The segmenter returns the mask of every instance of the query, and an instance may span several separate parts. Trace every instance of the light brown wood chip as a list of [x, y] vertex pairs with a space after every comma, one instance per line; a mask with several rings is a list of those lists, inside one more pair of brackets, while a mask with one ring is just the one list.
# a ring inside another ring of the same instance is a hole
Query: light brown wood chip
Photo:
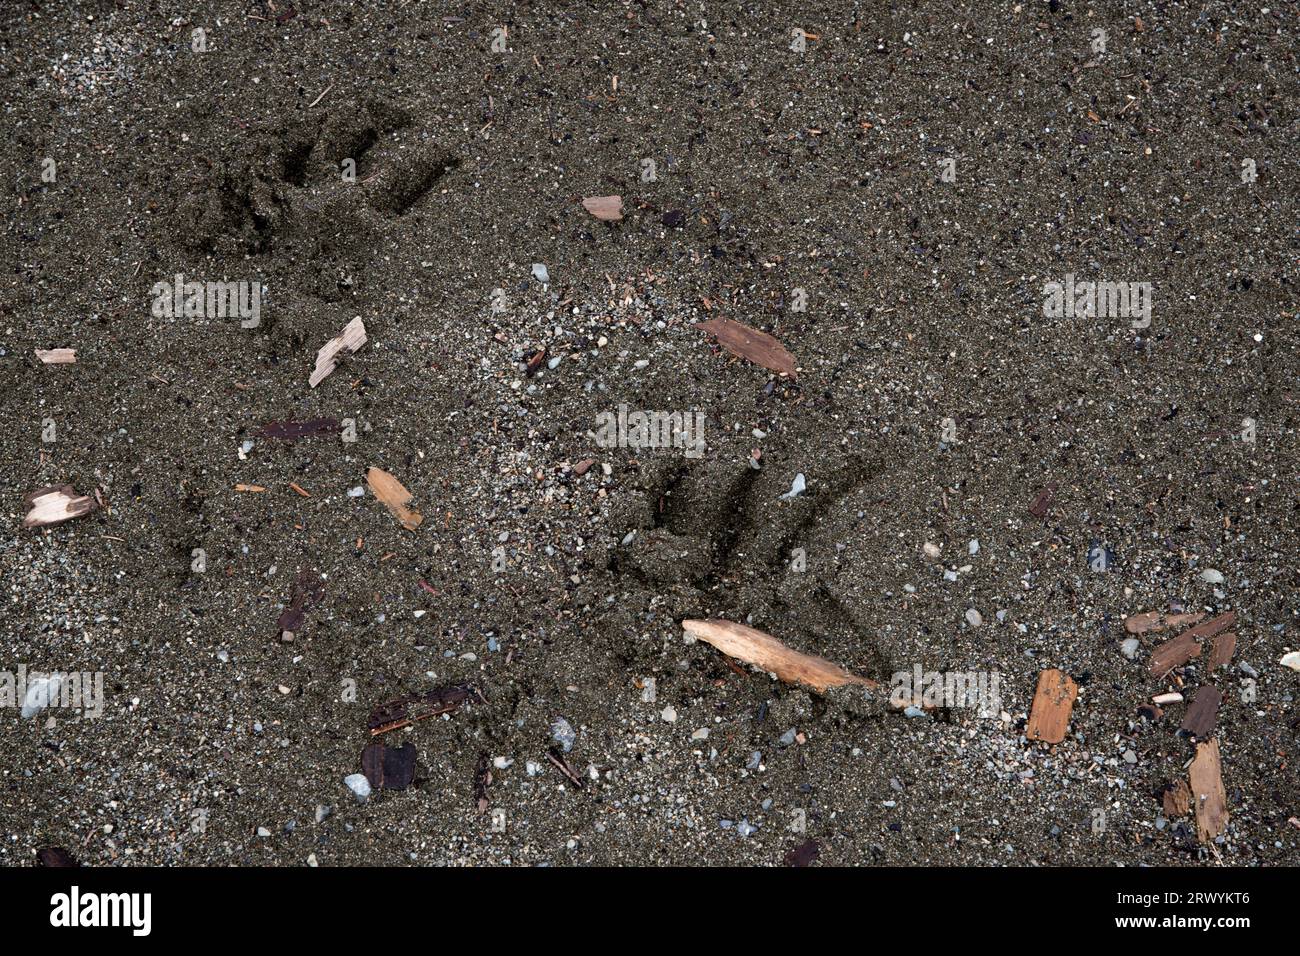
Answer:
[[621, 196], [615, 195], [583, 198], [582, 205], [587, 211], [596, 218], [603, 221], [615, 221], [623, 219], [623, 201]]
[[1218, 739], [1197, 745], [1195, 758], [1190, 768], [1190, 787], [1195, 807], [1198, 839], [1203, 843], [1208, 843], [1224, 831], [1229, 818], [1226, 803], [1226, 793], [1222, 782], [1220, 753]]
[[424, 520], [421, 514], [407, 507], [413, 496], [393, 475], [377, 467], [370, 467], [367, 472], [367, 483], [375, 495], [407, 530], [415, 530]]
[[1212, 646], [1208, 668], [1210, 674], [1231, 662], [1236, 649], [1237, 637], [1235, 633], [1230, 632], [1217, 635], [1212, 641]]
[[76, 364], [76, 350], [68, 348], [58, 348], [49, 350], [35, 349], [35, 354], [43, 364]]
[[1197, 625], [1157, 647], [1152, 655], [1149, 666], [1149, 672], [1156, 677], [1162, 677], [1175, 668], [1201, 655], [1201, 639], [1215, 635], [1232, 624], [1236, 617], [1236, 613], [1230, 611], [1211, 620]]
[[1049, 743], [1060, 743], [1066, 734], [1073, 706], [1077, 696], [1077, 685], [1066, 673], [1056, 669], [1048, 669], [1041, 672], [1026, 729], [1026, 737], [1031, 740], [1039, 740]]
[[1126, 632], [1132, 634], [1140, 634], [1190, 626], [1203, 619], [1204, 613], [1183, 613], [1166, 615], [1158, 611], [1154, 611], [1131, 615], [1124, 622]]
[[697, 324], [696, 327], [715, 336], [719, 344], [728, 351], [768, 369], [788, 376], [793, 380], [797, 379], [795, 358], [774, 337], [737, 321], [726, 319], [712, 319]]
[[768, 634], [744, 625], [721, 619], [686, 619], [681, 624], [687, 633], [714, 646], [731, 657], [755, 665], [785, 681], [803, 685], [823, 693], [828, 687], [852, 684], [878, 688], [876, 681], [853, 674], [822, 658], [795, 651]]
[[27, 495], [25, 500], [29, 510], [22, 524], [23, 528], [28, 529], [55, 525], [93, 512], [98, 506], [94, 498], [77, 494], [71, 485], [52, 486], [39, 489]]
[[318, 352], [315, 368], [310, 377], [309, 382], [310, 387], [314, 388], [325, 378], [335, 370], [340, 352], [355, 353], [367, 342], [367, 335], [362, 319], [358, 316], [348, 323], [340, 334], [325, 344]]

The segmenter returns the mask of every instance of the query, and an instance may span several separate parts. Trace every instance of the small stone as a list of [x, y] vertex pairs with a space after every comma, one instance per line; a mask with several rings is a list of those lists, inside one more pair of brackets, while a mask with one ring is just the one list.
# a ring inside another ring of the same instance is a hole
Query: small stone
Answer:
[[742, 837], [748, 837], [757, 831], [758, 826], [749, 823], [748, 819], [743, 819], [736, 827], [737, 833]]
[[745, 769], [752, 770], [758, 770], [761, 764], [762, 756], [761, 752], [757, 751], [753, 751]]
[[568, 720], [560, 716], [551, 724], [551, 739], [566, 753], [570, 752], [576, 740], [576, 733]]
[[319, 824], [329, 817], [332, 812], [332, 806], [321, 804], [316, 807], [315, 812], [315, 821]]
[[1222, 573], [1215, 569], [1207, 569], [1201, 572], [1200, 579], [1210, 584], [1220, 584], [1224, 582], [1224, 577]]
[[661, 716], [664, 721], [670, 723], [675, 723], [678, 715], [674, 707], [670, 705], [664, 708], [661, 712]]
[[804, 493], [806, 489], [806, 480], [803, 473], [797, 473], [792, 482], [790, 491], [780, 496], [783, 499], [791, 499]]
[[1136, 753], [1131, 749], [1129, 749], [1124, 752], [1123, 757], [1124, 761], [1130, 764], [1136, 764], [1138, 760]]
[[940, 556], [941, 550], [940, 546], [932, 542], [926, 542], [923, 546], [923, 551], [927, 558], [936, 559]]
[[978, 610], [971, 608], [966, 611], [965, 616], [967, 622], [973, 627], [978, 627], [982, 625], [983, 621], [982, 616]]
[[256, 832], [258, 837], [263, 838], [270, 837], [271, 834], [268, 828], [262, 827], [258, 827]]
[[1126, 658], [1131, 660], [1135, 659], [1140, 646], [1140, 642], [1137, 638], [1131, 637], [1126, 639], [1121, 643], [1120, 648], [1121, 652]]
[[[1284, 655], [1280, 659], [1279, 663], [1284, 666], [1296, 671], [1300, 671], [1300, 652], [1293, 651]], [[1248, 665], [1242, 665], [1244, 671]]]
[[316, 855], [312, 852], [307, 858], [307, 866], [314, 868], [318, 867], [318, 861]]
[[969, 554], [973, 556], [978, 554], [980, 550], [980, 544], [977, 539], [973, 539], [969, 542], [968, 549]]
[[545, 264], [539, 263], [533, 263], [531, 269], [531, 274], [538, 282], [544, 285], [550, 284], [549, 273]]
[[708, 739], [710, 733], [709, 728], [700, 728], [692, 733], [691, 740], [704, 740]]
[[794, 743], [796, 735], [796, 730], [792, 727], [780, 737], [778, 743], [784, 747], [792, 745]]
[[370, 796], [372, 791], [371, 784], [363, 774], [357, 773], [348, 776], [344, 779], [344, 783], [353, 793], [359, 802], [365, 803]]

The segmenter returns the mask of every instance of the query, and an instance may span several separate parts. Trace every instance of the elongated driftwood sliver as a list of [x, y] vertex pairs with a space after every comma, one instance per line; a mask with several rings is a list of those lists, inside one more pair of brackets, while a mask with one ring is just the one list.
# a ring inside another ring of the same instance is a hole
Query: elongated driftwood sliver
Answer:
[[731, 657], [755, 665], [787, 682], [801, 684], [823, 693], [828, 687], [854, 684], [873, 688], [879, 686], [876, 681], [856, 675], [825, 659], [795, 651], [768, 634], [750, 627], [722, 619], [688, 619], [681, 622], [687, 633], [716, 647]]

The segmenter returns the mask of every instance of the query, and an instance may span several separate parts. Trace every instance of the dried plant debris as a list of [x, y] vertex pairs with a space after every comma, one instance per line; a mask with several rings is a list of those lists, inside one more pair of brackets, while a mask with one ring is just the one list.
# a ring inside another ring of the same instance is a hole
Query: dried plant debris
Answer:
[[820, 847], [816, 839], [809, 839], [785, 853], [784, 864], [788, 867], [807, 867], [819, 856]]
[[348, 323], [340, 334], [325, 344], [318, 352], [315, 367], [309, 379], [309, 386], [314, 388], [335, 370], [340, 354], [345, 352], [349, 354], [357, 352], [368, 340], [362, 319], [358, 316]]
[[623, 201], [620, 195], [604, 196], [583, 198], [582, 203], [583, 207], [593, 216], [602, 221], [617, 221], [623, 219]]
[[791, 380], [797, 380], [797, 375], [795, 359], [776, 338], [737, 321], [726, 319], [712, 319], [697, 324], [696, 327], [715, 336], [718, 343], [729, 352], [772, 371], [788, 376]]
[[318, 418], [302, 421], [283, 420], [267, 422], [257, 433], [258, 438], [294, 441], [303, 438], [337, 434], [341, 423], [335, 418]]
[[1204, 618], [1204, 613], [1175, 613], [1167, 615], [1158, 611], [1152, 611], [1132, 615], [1125, 619], [1124, 625], [1127, 633], [1140, 635], [1150, 632], [1156, 632], [1190, 626], [1196, 624]]
[[853, 674], [822, 658], [801, 653], [788, 647], [770, 635], [744, 625], [720, 619], [688, 619], [681, 623], [687, 633], [716, 647], [725, 654], [774, 674], [781, 680], [809, 687], [823, 693], [828, 687], [855, 684], [873, 688], [879, 686], [876, 681]]
[[1025, 734], [1028, 739], [1058, 744], [1064, 739], [1077, 695], [1077, 685], [1066, 673], [1056, 669], [1047, 669], [1040, 673]]
[[477, 689], [468, 685], [448, 685], [422, 694], [412, 695], [380, 705], [373, 710], [369, 720], [368, 728], [372, 736], [410, 725], [417, 721], [455, 711], [467, 703], [483, 703], [484, 699]]
[[1236, 618], [1236, 613], [1230, 611], [1209, 621], [1199, 624], [1157, 647], [1150, 658], [1149, 673], [1155, 677], [1163, 677], [1176, 668], [1201, 655], [1201, 639], [1214, 636], [1232, 624]]
[[324, 586], [319, 574], [312, 572], [301, 572], [293, 585], [290, 603], [281, 614], [277, 622], [277, 627], [283, 640], [292, 640], [295, 633], [299, 632], [305, 620], [305, 612], [321, 601], [324, 595]]
[[36, 349], [34, 353], [43, 364], [76, 364], [76, 350], [68, 348], [57, 348], [48, 350]]
[[1198, 839], [1203, 843], [1208, 843], [1222, 833], [1227, 824], [1229, 817], [1226, 805], [1226, 793], [1223, 785], [1219, 741], [1215, 739], [1197, 745], [1196, 754], [1190, 768], [1190, 788], [1195, 808]]
[[404, 528], [413, 531], [425, 520], [421, 514], [407, 507], [413, 496], [393, 475], [377, 467], [370, 467], [367, 472], [367, 482], [374, 494], [388, 509]]
[[1203, 740], [1209, 737], [1214, 728], [1218, 712], [1222, 702], [1222, 695], [1216, 687], [1206, 685], [1197, 689], [1186, 712], [1180, 730], [1199, 740]]
[[364, 748], [361, 758], [363, 774], [374, 789], [404, 790], [414, 782], [417, 753], [415, 745], [409, 741], [400, 747], [390, 747], [379, 741], [374, 741]]
[[1045, 518], [1052, 502], [1055, 488], [1052, 486], [1039, 492], [1029, 504], [1028, 509], [1031, 514], [1041, 519]]
[[67, 868], [80, 867], [80, 864], [69, 851], [61, 847], [46, 847], [37, 851], [37, 859], [40, 867]]
[[548, 760], [579, 790], [585, 789], [582, 779], [570, 765], [564, 756], [559, 747], [550, 747], [546, 753]]
[[25, 529], [52, 526], [91, 513], [99, 506], [93, 497], [78, 494], [71, 485], [66, 484], [59, 486], [51, 486], [36, 490], [26, 496], [25, 501], [29, 509], [21, 525]]

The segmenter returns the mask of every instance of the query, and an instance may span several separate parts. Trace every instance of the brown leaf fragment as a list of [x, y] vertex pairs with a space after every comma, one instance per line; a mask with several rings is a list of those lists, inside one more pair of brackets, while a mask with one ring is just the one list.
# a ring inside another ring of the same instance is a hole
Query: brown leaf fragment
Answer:
[[76, 350], [68, 348], [57, 348], [48, 350], [36, 349], [34, 353], [43, 364], [76, 364]]
[[1229, 818], [1226, 803], [1226, 795], [1221, 774], [1221, 761], [1218, 739], [1197, 744], [1196, 756], [1191, 765], [1189, 775], [1191, 792], [1195, 808], [1198, 839], [1203, 843], [1209, 843], [1224, 830]]
[[543, 348], [535, 352], [526, 362], [526, 377], [531, 377], [536, 374], [546, 360], [547, 356], [547, 349]]
[[1040, 674], [1025, 734], [1029, 740], [1039, 740], [1049, 743], [1059, 743], [1065, 738], [1074, 702], [1077, 697], [1077, 685], [1066, 673], [1056, 669], [1045, 669]]
[[602, 221], [617, 221], [623, 219], [623, 201], [620, 195], [605, 196], [584, 198], [581, 203], [587, 211], [596, 218]]
[[256, 435], [261, 438], [292, 441], [302, 438], [324, 435], [332, 435], [338, 432], [341, 423], [337, 420], [330, 418], [319, 418], [302, 421], [283, 420], [267, 422]]
[[414, 779], [417, 753], [415, 745], [409, 741], [400, 747], [389, 747], [377, 740], [366, 746], [362, 753], [362, 771], [374, 789], [403, 790], [410, 786]]
[[1043, 490], [1038, 493], [1030, 504], [1028, 509], [1035, 517], [1044, 518], [1046, 515], [1053, 497], [1053, 489], [1049, 488]]
[[321, 601], [324, 595], [324, 588], [318, 573], [305, 571], [300, 573], [292, 588], [290, 604], [282, 613], [277, 622], [277, 627], [282, 636], [285, 632], [294, 633], [298, 632], [305, 621], [305, 611]]
[[25, 502], [30, 508], [22, 524], [23, 529], [28, 529], [55, 525], [93, 512], [98, 506], [94, 498], [78, 494], [71, 485], [66, 484], [59, 486], [50, 486], [33, 491], [26, 496]]
[[1237, 642], [1237, 634], [1229, 632], [1218, 635], [1212, 639], [1210, 657], [1208, 665], [1208, 673], [1212, 674], [1220, 668], [1230, 663], [1234, 655]]
[[325, 378], [335, 370], [340, 353], [345, 352], [351, 354], [359, 350], [367, 341], [366, 331], [362, 319], [358, 316], [348, 323], [340, 334], [326, 343], [318, 352], [314, 369], [309, 379], [309, 387], [314, 388]]
[[1198, 688], [1186, 712], [1180, 729], [1199, 740], [1205, 740], [1213, 730], [1222, 700], [1222, 696], [1219, 690], [1212, 686], [1207, 685]]
[[1172, 784], [1168, 785], [1164, 791], [1162, 799], [1164, 813], [1167, 818], [1176, 819], [1184, 816], [1188, 813], [1191, 803], [1191, 790], [1185, 781], [1180, 780]]
[[412, 500], [412, 496], [397, 478], [378, 467], [370, 467], [367, 472], [367, 482], [374, 494], [389, 510], [406, 530], [415, 530], [424, 520], [423, 515], [405, 506]]
[[79, 863], [68, 850], [61, 847], [48, 847], [37, 850], [37, 857], [40, 867], [80, 867]]
[[1149, 666], [1149, 673], [1155, 677], [1163, 677], [1175, 668], [1201, 655], [1200, 639], [1215, 635], [1232, 624], [1236, 617], [1236, 613], [1230, 611], [1211, 620], [1199, 624], [1157, 647], [1152, 655]]
[[803, 843], [787, 852], [784, 857], [784, 864], [788, 867], [806, 867], [819, 855], [820, 849], [819, 843], [814, 839], [808, 839]]
[[876, 681], [853, 674], [822, 658], [795, 651], [768, 634], [740, 624], [720, 619], [687, 619], [681, 623], [686, 632], [716, 647], [725, 654], [775, 674], [780, 680], [807, 686], [823, 694], [828, 687], [855, 684], [872, 688], [880, 686]]
[[1170, 614], [1166, 615], [1158, 611], [1152, 611], [1129, 616], [1124, 623], [1126, 632], [1130, 634], [1144, 634], [1150, 632], [1156, 632], [1193, 625], [1203, 619], [1204, 613], [1190, 613]]
[[785, 375], [793, 380], [797, 380], [796, 362], [792, 354], [773, 336], [733, 320], [725, 319], [711, 319], [697, 324], [696, 328], [714, 335], [718, 343], [729, 352], [768, 369]]
[[412, 695], [382, 704], [373, 710], [367, 727], [373, 736], [409, 725], [413, 722], [457, 710], [465, 703], [483, 703], [484, 699], [478, 690], [468, 685], [450, 685], [434, 689], [424, 694]]

